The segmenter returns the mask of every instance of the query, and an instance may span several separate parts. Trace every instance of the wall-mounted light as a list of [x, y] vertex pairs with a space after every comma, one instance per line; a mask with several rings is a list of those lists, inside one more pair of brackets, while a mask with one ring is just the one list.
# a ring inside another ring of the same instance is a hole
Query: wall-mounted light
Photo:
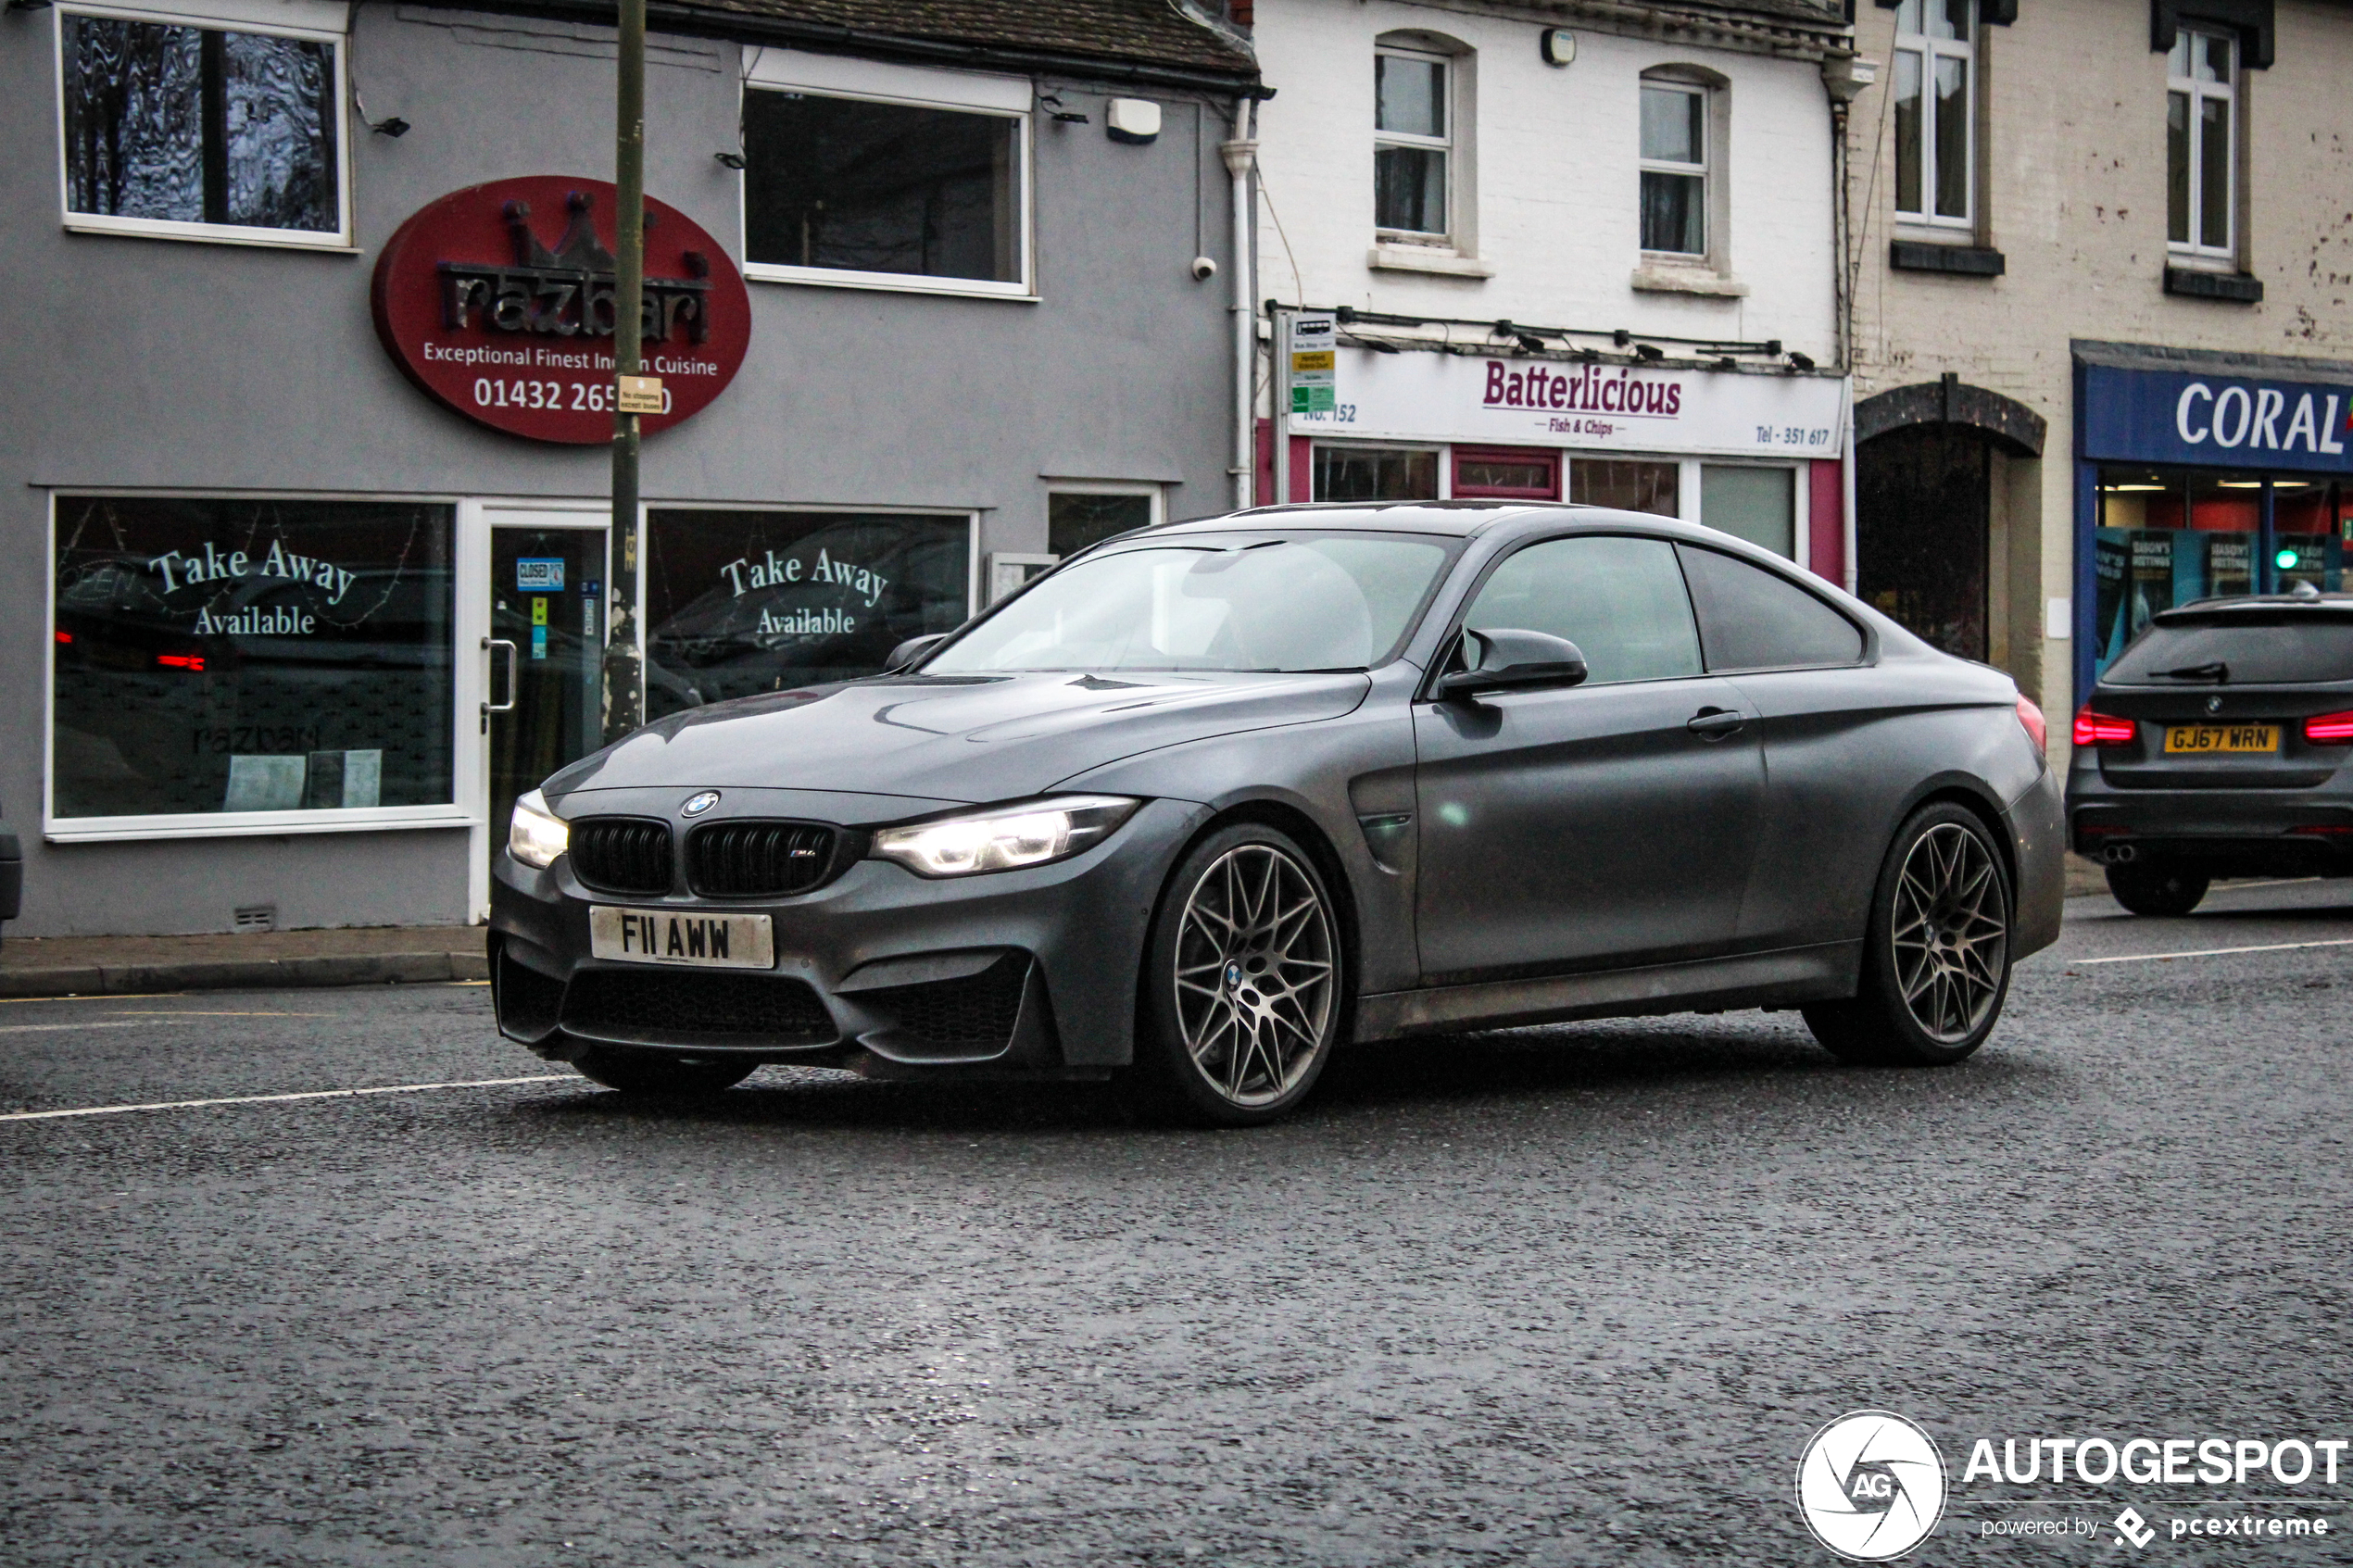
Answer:
[[1066, 109], [1059, 96], [1051, 94], [1039, 94], [1037, 102], [1048, 109], [1051, 119], [1058, 122], [1085, 124], [1090, 121], [1085, 113]]
[[1576, 35], [1567, 29], [1546, 29], [1540, 33], [1540, 51], [1545, 63], [1555, 68], [1566, 68], [1575, 60], [1577, 52]]
[[396, 140], [405, 135], [411, 128], [410, 123], [396, 116], [390, 116], [382, 120], [370, 123], [368, 128], [373, 133]]
[[1652, 344], [1643, 343], [1633, 345], [1633, 351], [1637, 358], [1646, 363], [1655, 363], [1664, 358], [1664, 351]]
[[712, 155], [716, 161], [731, 170], [741, 171], [747, 167], [747, 159], [741, 152], [733, 150], [720, 150]]
[[5, 10], [11, 13], [23, 12], [29, 13], [50, 8], [54, 0], [7, 0]]
[[1789, 365], [1800, 371], [1811, 371], [1816, 369], [1816, 361], [1801, 352], [1791, 351], [1788, 356]]

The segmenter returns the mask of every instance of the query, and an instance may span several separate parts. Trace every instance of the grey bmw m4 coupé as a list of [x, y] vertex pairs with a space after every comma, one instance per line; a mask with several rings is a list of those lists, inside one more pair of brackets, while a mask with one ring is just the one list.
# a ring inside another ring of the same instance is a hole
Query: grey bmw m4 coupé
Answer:
[[518, 804], [494, 880], [492, 968], [498, 1024], [510, 1037], [623, 1091], [671, 1095], [721, 1090], [769, 1061], [843, 1066], [883, 1077], [1122, 1078], [1166, 1111], [1229, 1125], [1266, 1121], [1298, 1106], [1340, 1046], [1472, 1027], [1701, 1010], [1797, 1007], [1822, 1045], [1851, 1062], [1940, 1065], [1969, 1056], [1995, 1026], [2014, 961], [2057, 938], [2062, 897], [2060, 785], [2045, 762], [2041, 715], [2003, 673], [1943, 655], [1859, 602], [1738, 539], [1670, 519], [1510, 502], [1276, 508], [1132, 532], [1075, 557], [953, 633], [901, 646], [885, 675], [734, 700], [663, 719], [554, 775]]

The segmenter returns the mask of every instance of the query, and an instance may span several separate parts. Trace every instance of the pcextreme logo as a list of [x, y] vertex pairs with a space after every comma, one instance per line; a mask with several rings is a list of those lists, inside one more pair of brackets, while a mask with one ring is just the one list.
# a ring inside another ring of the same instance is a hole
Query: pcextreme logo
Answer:
[[1944, 1512], [1947, 1479], [1940, 1451], [1926, 1431], [1906, 1418], [1884, 1411], [1866, 1410], [1844, 1414], [1817, 1431], [1804, 1449], [1797, 1471], [1796, 1492], [1799, 1510], [1815, 1537], [1832, 1552], [1855, 1562], [1885, 1562], [1907, 1554], [1931, 1533]]

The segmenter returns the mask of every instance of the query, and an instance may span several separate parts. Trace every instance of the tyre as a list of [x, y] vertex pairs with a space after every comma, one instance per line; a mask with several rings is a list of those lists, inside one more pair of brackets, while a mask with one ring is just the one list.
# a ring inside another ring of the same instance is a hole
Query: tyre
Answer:
[[1269, 1123], [1296, 1108], [1310, 1094], [1337, 1042], [1347, 1002], [1345, 961], [1333, 897], [1315, 861], [1288, 835], [1264, 825], [1244, 822], [1213, 833], [1183, 859], [1162, 897], [1146, 947], [1132, 1090], [1149, 1111], [1200, 1123], [1233, 1127]]
[[732, 1087], [756, 1069], [758, 1063], [677, 1056], [667, 1053], [594, 1047], [573, 1062], [576, 1070], [595, 1082], [636, 1098], [687, 1098], [713, 1095]]
[[2106, 867], [2106, 878], [2113, 897], [2129, 911], [2141, 916], [2177, 916], [2189, 914], [2199, 903], [2210, 887], [2210, 875], [2163, 860], [2137, 860]]
[[1959, 1061], [1976, 1050], [1998, 1022], [2010, 973], [2008, 941], [2013, 906], [2008, 876], [1996, 845], [1977, 816], [1955, 805], [1939, 803], [1923, 808], [1905, 822], [1894, 840], [1875, 887], [1857, 996], [1851, 999], [1806, 1006], [1802, 1014], [1818, 1040], [1841, 1060], [1856, 1064], [1930, 1066]]

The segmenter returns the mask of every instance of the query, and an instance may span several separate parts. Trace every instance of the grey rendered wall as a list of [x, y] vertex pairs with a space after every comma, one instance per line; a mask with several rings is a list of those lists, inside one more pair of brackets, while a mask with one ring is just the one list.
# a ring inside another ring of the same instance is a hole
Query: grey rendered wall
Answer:
[[[0, 809], [27, 841], [26, 909], [13, 935], [222, 930], [239, 904], [277, 903], [285, 924], [428, 923], [464, 918], [466, 834], [446, 830], [51, 847], [39, 842], [49, 490], [89, 486], [538, 497], [600, 495], [608, 479], [604, 451], [535, 445], [477, 427], [433, 405], [403, 381], [374, 339], [367, 300], [375, 249], [408, 215], [448, 190], [527, 172], [610, 177], [611, 50], [594, 29], [380, 5], [360, 7], [349, 57], [370, 114], [409, 120], [406, 137], [354, 136], [357, 257], [66, 233], [59, 227], [53, 11], [0, 16], [0, 133], [19, 156], [0, 162]], [[1147, 147], [1108, 142], [1101, 89], [1049, 82], [1088, 125], [1039, 124], [1037, 138], [1036, 257], [1041, 304], [1026, 304], [754, 282], [751, 354], [730, 391], [705, 414], [646, 445], [648, 499], [953, 507], [983, 513], [983, 549], [1043, 550], [1045, 474], [1167, 482], [1170, 516], [1213, 512], [1227, 503], [1230, 274], [1196, 283], [1188, 268], [1197, 251], [1230, 265], [1219, 112], [1170, 98], [1163, 137]], [[709, 40], [656, 38], [648, 74], [648, 189], [741, 250], [737, 182], [711, 154], [737, 144], [738, 50]]]

